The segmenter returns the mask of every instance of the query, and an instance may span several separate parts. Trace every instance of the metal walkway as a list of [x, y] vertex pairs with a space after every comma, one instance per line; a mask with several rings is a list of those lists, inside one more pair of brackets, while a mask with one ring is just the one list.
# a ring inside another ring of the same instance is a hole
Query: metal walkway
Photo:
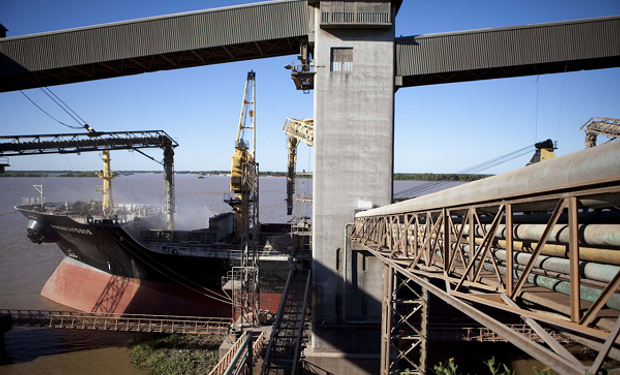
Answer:
[[11, 326], [68, 329], [103, 330], [110, 331], [167, 333], [188, 334], [227, 334], [232, 320], [228, 318], [196, 317], [190, 316], [177, 316], [134, 314], [104, 314], [63, 311], [25, 310], [10, 310], [0, 309], [0, 314], [10, 315]]
[[[620, 270], [617, 205], [620, 200], [620, 143], [614, 143], [588, 149], [430, 195], [359, 213], [350, 235], [359, 248], [369, 252], [384, 264], [384, 310], [388, 314], [383, 323], [382, 374], [394, 374], [416, 363], [409, 353], [424, 345], [426, 322], [417, 308], [402, 312], [397, 302], [420, 291], [410, 288], [417, 286], [460, 311], [560, 374], [597, 374], [607, 358], [619, 356], [620, 310]], [[599, 352], [593, 364], [584, 363], [561, 345], [561, 336], [548, 334], [550, 328]], [[522, 320], [532, 331], [524, 330], [506, 323], [506, 317]], [[419, 335], [403, 338], [400, 334], [402, 326]], [[424, 373], [424, 364], [421, 360], [417, 373]], [[608, 370], [617, 365], [607, 361]], [[413, 291], [404, 297], [401, 292]], [[480, 332], [483, 340], [487, 333]]]
[[0, 92], [111, 78], [157, 71], [297, 54], [303, 39], [307, 38], [309, 10], [306, 1], [295, 0], [257, 3], [188, 12], [30, 35], [0, 38]]
[[164, 148], [169, 147], [176, 148], [179, 144], [163, 130], [148, 130], [144, 131], [102, 132], [26, 135], [0, 136], [0, 156], [12, 156], [42, 154], [63, 154], [111, 150], [132, 150], [146, 148]]
[[303, 339], [309, 308], [308, 300], [311, 275], [311, 271], [291, 269], [289, 275], [269, 342], [261, 371], [262, 375], [272, 374], [277, 375], [291, 375], [296, 374], [301, 352]]

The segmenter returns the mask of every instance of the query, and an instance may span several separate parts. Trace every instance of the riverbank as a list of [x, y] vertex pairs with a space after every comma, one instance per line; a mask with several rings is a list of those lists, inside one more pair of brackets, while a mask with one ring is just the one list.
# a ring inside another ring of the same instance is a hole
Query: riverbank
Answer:
[[225, 336], [209, 335], [173, 335], [160, 335], [154, 338], [139, 342], [130, 346], [130, 354], [133, 364], [139, 369], [148, 371], [148, 375], [208, 374], [218, 362], [218, 355], [217, 351]]
[[[470, 182], [492, 176], [488, 174], [474, 174], [426, 173], [398, 173], [394, 174], [394, 181], [451, 181]], [[90, 177], [88, 178], [98, 177], [99, 172], [95, 171], [7, 171], [4, 173], [0, 173], [0, 177]], [[176, 171], [175, 174], [190, 174], [201, 176], [216, 176], [229, 177], [229, 171]], [[117, 171], [113, 173], [115, 177], [138, 174], [161, 174], [161, 171]], [[282, 172], [264, 171], [258, 173], [262, 177], [286, 177], [288, 173]], [[312, 174], [299, 174], [296, 178], [308, 179], [312, 179]]]

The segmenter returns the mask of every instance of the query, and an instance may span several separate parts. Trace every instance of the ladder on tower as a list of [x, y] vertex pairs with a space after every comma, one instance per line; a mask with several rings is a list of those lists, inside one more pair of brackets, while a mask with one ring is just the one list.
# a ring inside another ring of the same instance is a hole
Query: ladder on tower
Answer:
[[293, 375], [297, 373], [305, 336], [304, 333], [309, 322], [309, 293], [311, 274], [309, 270], [297, 269], [293, 268], [289, 274], [272, 333], [266, 351], [260, 375]]

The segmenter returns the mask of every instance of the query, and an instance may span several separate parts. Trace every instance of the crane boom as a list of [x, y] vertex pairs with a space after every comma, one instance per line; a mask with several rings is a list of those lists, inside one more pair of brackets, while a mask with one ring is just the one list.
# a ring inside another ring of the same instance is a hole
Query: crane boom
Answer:
[[597, 135], [603, 135], [611, 138], [606, 143], [614, 140], [620, 137], [620, 119], [593, 117], [584, 124], [580, 129], [586, 132], [585, 140], [586, 148], [595, 147], [597, 144]]
[[258, 228], [258, 165], [256, 161], [256, 148], [255, 75], [255, 71], [249, 71], [247, 77], [244, 92], [234, 151], [232, 158], [230, 189], [235, 195], [228, 202], [235, 212], [235, 241], [244, 244], [254, 241], [255, 234], [252, 233]]
[[259, 188], [258, 167], [256, 160], [256, 98], [255, 71], [249, 71], [247, 77], [244, 92], [234, 151], [232, 159], [230, 188], [235, 195], [226, 202], [233, 208], [235, 220], [235, 241], [242, 246], [240, 266], [233, 268], [233, 279], [241, 281], [239, 291], [233, 287], [233, 316], [240, 315], [239, 324], [256, 324], [256, 318], [260, 307], [259, 288], [259, 267], [258, 255], [259, 237], [258, 192]]
[[287, 186], [287, 215], [292, 215], [293, 207], [293, 197], [295, 190], [295, 167], [296, 163], [297, 147], [300, 141], [306, 142], [309, 146], [313, 146], [314, 140], [314, 124], [313, 119], [297, 119], [287, 118], [283, 127], [283, 131], [288, 137], [287, 147], [289, 151], [288, 163]]

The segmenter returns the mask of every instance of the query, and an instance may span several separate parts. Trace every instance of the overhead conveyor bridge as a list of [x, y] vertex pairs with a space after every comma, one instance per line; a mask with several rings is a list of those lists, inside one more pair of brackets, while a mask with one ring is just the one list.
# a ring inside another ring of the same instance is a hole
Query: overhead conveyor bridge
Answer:
[[407, 87], [511, 77], [607, 68], [620, 66], [620, 44], [617, 39], [620, 34], [620, 16], [499, 28], [410, 36], [396, 38], [396, 85], [402, 87]]
[[0, 156], [12, 156], [42, 154], [63, 154], [111, 150], [129, 150], [145, 148], [174, 148], [178, 146], [177, 142], [164, 131], [160, 130], [150, 130], [146, 131], [102, 132], [29, 135], [0, 136]]
[[308, 36], [308, 6], [306, 1], [277, 1], [189, 12], [31, 35], [4, 38], [0, 39], [0, 92], [10, 91], [102, 79], [166, 70], [254, 59], [299, 54], [301, 42]]
[[[408, 361], [409, 353], [426, 349], [424, 334], [402, 339], [402, 332], [409, 330], [427, 331], [424, 313], [428, 298], [421, 297], [430, 292], [561, 374], [597, 374], [608, 354], [617, 355], [618, 334], [620, 330], [620, 269], [618, 265], [620, 242], [617, 217], [620, 198], [620, 143], [615, 142], [542, 162], [517, 170], [422, 197], [358, 213], [349, 235], [363, 251], [367, 251], [385, 264], [383, 306], [390, 313], [383, 326], [382, 374], [399, 372], [399, 366], [425, 366]], [[546, 332], [544, 327], [556, 329], [599, 352], [592, 366], [583, 364]], [[503, 322], [499, 312], [511, 314], [521, 319], [543, 339], [547, 347], [538, 344]], [[420, 286], [413, 312], [405, 316], [399, 302], [404, 298], [401, 292], [411, 290], [413, 284]], [[400, 362], [392, 360], [395, 350]], [[493, 308], [497, 313], [488, 315]]]

